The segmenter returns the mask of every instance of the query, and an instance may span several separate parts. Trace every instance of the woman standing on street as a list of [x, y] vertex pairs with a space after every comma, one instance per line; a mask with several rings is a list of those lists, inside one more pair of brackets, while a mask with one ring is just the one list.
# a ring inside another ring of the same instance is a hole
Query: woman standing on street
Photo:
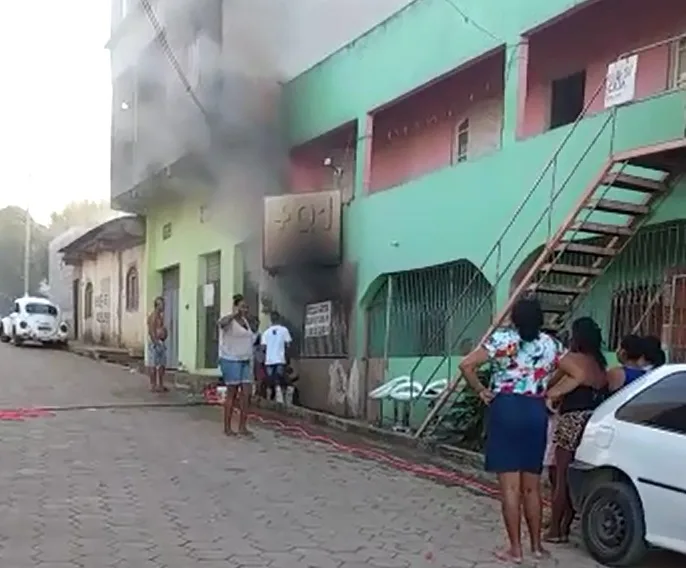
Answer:
[[[569, 356], [562, 357], [562, 347], [559, 342], [541, 331], [543, 323], [543, 312], [537, 299], [527, 298], [518, 301], [513, 307], [511, 317], [513, 326], [496, 329], [482, 345], [470, 353], [460, 364], [460, 370], [485, 404], [489, 405], [486, 450], [486, 470], [498, 474], [502, 511], [509, 544], [504, 550], [496, 549], [495, 554], [500, 561], [521, 564], [523, 559], [521, 536], [521, 505], [528, 526], [532, 553], [539, 559], [545, 554], [541, 541], [541, 527], [542, 507], [540, 478], [542, 471], [547, 438], [548, 412], [545, 399], [548, 382], [558, 368], [570, 376], [581, 377], [582, 371]], [[483, 386], [476, 373], [481, 366], [490, 362], [492, 367], [491, 388]]]
[[574, 354], [577, 363], [583, 370], [583, 378], [581, 382], [573, 378], [564, 376], [548, 389], [548, 398], [553, 401], [560, 400], [557, 422], [553, 438], [555, 450], [556, 476], [550, 524], [545, 540], [552, 543], [568, 543], [570, 528], [575, 515], [570, 498], [567, 478], [569, 466], [579, 445], [585, 426], [593, 412], [606, 396], [608, 381], [606, 370], [607, 362], [602, 350], [602, 336], [600, 328], [592, 318], [583, 317], [573, 321], [569, 353]]
[[246, 435], [250, 434], [247, 428], [247, 411], [252, 385], [252, 373], [251, 364], [253, 357], [253, 346], [256, 339], [256, 332], [251, 325], [248, 307], [242, 295], [238, 294], [233, 297], [233, 308], [231, 314], [224, 316], [218, 321], [219, 331], [219, 365], [223, 380], [227, 388], [227, 394], [224, 403], [224, 432], [228, 435], [233, 433], [231, 426], [234, 409], [238, 400], [239, 420], [238, 433]]

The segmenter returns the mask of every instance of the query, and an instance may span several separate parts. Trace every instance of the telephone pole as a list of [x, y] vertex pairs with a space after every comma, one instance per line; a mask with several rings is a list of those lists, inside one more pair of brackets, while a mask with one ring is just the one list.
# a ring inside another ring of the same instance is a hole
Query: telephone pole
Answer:
[[30, 289], [30, 268], [31, 246], [31, 219], [28, 203], [25, 212], [25, 232], [24, 255], [24, 295], [28, 297]]

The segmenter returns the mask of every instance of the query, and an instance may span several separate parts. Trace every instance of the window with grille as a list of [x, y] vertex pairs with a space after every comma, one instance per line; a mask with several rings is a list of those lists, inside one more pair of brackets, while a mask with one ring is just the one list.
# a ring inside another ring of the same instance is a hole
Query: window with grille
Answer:
[[461, 355], [468, 346], [475, 345], [488, 328], [492, 315], [492, 287], [488, 281], [470, 261], [462, 260], [453, 263], [422, 269], [387, 275], [368, 308], [368, 336], [370, 357], [381, 357], [386, 354], [392, 357], [441, 356], [448, 353]]
[[94, 301], [93, 283], [89, 282], [85, 285], [84, 296], [84, 318], [89, 319], [93, 317]]
[[675, 42], [672, 48], [672, 56], [670, 88], [686, 88], [686, 38], [681, 38]]
[[610, 331], [608, 341], [610, 349], [617, 349], [623, 337], [629, 334], [636, 333], [642, 335], [652, 335], [660, 337], [662, 330], [663, 307], [662, 302], [662, 285], [655, 284], [628, 288], [615, 292], [612, 297], [610, 321]]
[[135, 312], [139, 310], [140, 295], [139, 277], [137, 267], [133, 266], [128, 269], [126, 276], [125, 291], [125, 299], [126, 311], [131, 312]]
[[465, 162], [468, 158], [469, 142], [469, 120], [467, 117], [456, 126], [455, 143], [454, 162], [456, 163]]

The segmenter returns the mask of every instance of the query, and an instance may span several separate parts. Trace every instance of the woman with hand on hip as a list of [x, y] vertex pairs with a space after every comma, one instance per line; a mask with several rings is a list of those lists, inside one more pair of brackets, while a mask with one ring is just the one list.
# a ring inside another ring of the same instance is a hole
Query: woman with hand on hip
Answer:
[[219, 366], [223, 381], [227, 388], [227, 394], [224, 405], [224, 432], [228, 435], [233, 433], [231, 425], [234, 409], [239, 398], [239, 420], [238, 433], [246, 435], [250, 433], [247, 428], [247, 411], [252, 385], [252, 372], [251, 365], [253, 357], [253, 347], [256, 337], [256, 332], [251, 325], [248, 307], [242, 295], [238, 294], [233, 297], [233, 308], [231, 313], [219, 319]]
[[[497, 474], [500, 488], [502, 513], [509, 542], [507, 548], [495, 550], [495, 555], [501, 561], [518, 564], [523, 562], [521, 535], [521, 512], [522, 506], [529, 532], [531, 551], [537, 559], [545, 554], [541, 541], [542, 504], [541, 493], [541, 476], [547, 439], [548, 411], [545, 398], [548, 382], [558, 368], [568, 375], [579, 378], [581, 371], [572, 359], [562, 355], [562, 346], [557, 340], [542, 332], [543, 314], [540, 304], [534, 297], [516, 301], [511, 314], [512, 326], [497, 329], [461, 362], [460, 369], [469, 383], [478, 393], [483, 402], [489, 406], [488, 414], [485, 469]], [[477, 375], [478, 368], [490, 362], [492, 370], [490, 389], [482, 384]]]

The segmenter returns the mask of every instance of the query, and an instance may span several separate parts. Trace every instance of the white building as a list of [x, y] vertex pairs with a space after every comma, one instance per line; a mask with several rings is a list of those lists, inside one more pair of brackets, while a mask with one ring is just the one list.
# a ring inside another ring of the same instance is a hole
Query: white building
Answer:
[[62, 262], [73, 269], [73, 290], [78, 299], [73, 309], [72, 327], [75, 338], [86, 343], [93, 343], [115, 347], [126, 347], [138, 352], [142, 351], [145, 338], [145, 315], [142, 299], [144, 280], [145, 223], [141, 218], [134, 216], [121, 216], [103, 223], [86, 232], [58, 251], [63, 257]]

